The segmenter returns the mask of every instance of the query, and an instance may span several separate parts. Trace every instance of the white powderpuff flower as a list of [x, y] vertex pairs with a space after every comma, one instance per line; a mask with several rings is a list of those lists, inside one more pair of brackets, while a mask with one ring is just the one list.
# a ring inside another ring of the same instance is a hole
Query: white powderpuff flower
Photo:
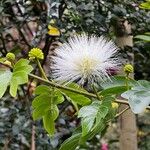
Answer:
[[56, 55], [52, 57], [52, 61], [53, 63], [52, 68], [52, 72], [53, 78], [62, 83], [66, 83], [75, 81], [82, 85], [86, 82], [90, 83], [91, 84], [94, 82], [102, 82], [108, 79], [110, 79], [109, 76], [109, 69], [118, 69], [119, 64], [120, 66], [119, 59], [116, 57], [118, 48], [117, 47], [111, 40], [109, 41], [105, 38], [103, 36], [99, 37], [93, 36], [95, 35], [89, 36], [85, 34], [84, 34], [82, 35], [77, 35], [70, 39], [60, 47], [56, 49]]

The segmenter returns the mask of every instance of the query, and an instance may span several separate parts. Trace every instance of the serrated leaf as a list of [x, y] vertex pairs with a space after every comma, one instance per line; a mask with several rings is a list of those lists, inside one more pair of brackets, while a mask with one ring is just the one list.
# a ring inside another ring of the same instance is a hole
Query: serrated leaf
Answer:
[[7, 88], [7, 86], [8, 86], [12, 76], [12, 74], [10, 70], [2, 69], [0, 69], [0, 98], [3, 96]]
[[81, 133], [78, 133], [73, 135], [65, 141], [64, 142], [61, 146], [59, 150], [75, 150], [78, 145], [81, 135]]

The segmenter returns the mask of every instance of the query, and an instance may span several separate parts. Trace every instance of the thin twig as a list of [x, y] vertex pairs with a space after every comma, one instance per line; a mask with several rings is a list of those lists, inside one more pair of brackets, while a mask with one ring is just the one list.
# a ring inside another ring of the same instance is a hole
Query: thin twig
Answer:
[[35, 127], [36, 126], [32, 125], [32, 133], [31, 146], [31, 150], [35, 150]]
[[48, 79], [43, 69], [39, 60], [37, 59], [36, 58], [38, 66], [41, 73], [44, 79], [48, 80]]
[[127, 106], [127, 107], [117, 114], [116, 115], [115, 117], [119, 117], [121, 115], [131, 107], [129, 106]]
[[93, 89], [99, 101], [100, 100], [101, 102], [102, 95], [101, 98], [96, 90], [95, 86], [93, 86]]

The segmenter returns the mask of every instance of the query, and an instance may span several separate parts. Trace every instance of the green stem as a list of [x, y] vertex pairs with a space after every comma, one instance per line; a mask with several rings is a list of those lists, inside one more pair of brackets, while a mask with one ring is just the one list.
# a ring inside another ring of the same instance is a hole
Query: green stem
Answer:
[[128, 91], [129, 89], [129, 83], [128, 82], [129, 78], [129, 74], [127, 72], [126, 77], [126, 85]]
[[[57, 87], [56, 88], [65, 90], [79, 94], [89, 97], [97, 98], [97, 95], [96, 95], [92, 93], [85, 92], [76, 90], [72, 88], [63, 86], [56, 83], [50, 81], [37, 76], [32, 74], [29, 74], [29, 76], [34, 78], [38, 80], [46, 83], [53, 87]], [[123, 100], [116, 99], [115, 102], [123, 104], [129, 105], [127, 101]], [[146, 107], [149, 109], [150, 109], [150, 107]]]
[[46, 76], [44, 71], [39, 60], [37, 59], [36, 59], [39, 69], [44, 79], [48, 80], [47, 76]]
[[100, 96], [96, 90], [95, 86], [93, 84], [93, 89], [97, 97], [97, 99], [101, 101], [102, 100], [102, 96]]
[[56, 83], [50, 81], [37, 76], [32, 74], [29, 74], [29, 76], [39, 80], [43, 82], [48, 83], [50, 86], [55, 87], [59, 89], [67, 90], [68, 91], [83, 95], [96, 98], [98, 97], [94, 94], [86, 92], [76, 90], [72, 88], [63, 86]]

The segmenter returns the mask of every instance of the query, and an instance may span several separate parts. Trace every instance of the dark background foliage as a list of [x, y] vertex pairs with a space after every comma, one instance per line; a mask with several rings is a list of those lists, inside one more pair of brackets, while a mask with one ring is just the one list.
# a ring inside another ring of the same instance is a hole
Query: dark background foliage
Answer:
[[[127, 18], [132, 25], [132, 30], [133, 36], [141, 34], [150, 31], [150, 12], [139, 8], [139, 4], [143, 2], [142, 0], [131, 0], [133, 1], [125, 0], [104, 0], [106, 1], [98, 0], [33, 0], [0, 0], [0, 7], [0, 56], [4, 57], [8, 51], [14, 52], [19, 57], [27, 57], [27, 53], [31, 47], [41, 47], [43, 50], [46, 56], [51, 48], [54, 41], [59, 41], [63, 42], [66, 38], [75, 34], [85, 32], [89, 34], [104, 35], [113, 39], [114, 39], [114, 33], [111, 29], [112, 18], [119, 17]], [[16, 149], [20, 150], [29, 149], [31, 142], [31, 133], [33, 125], [36, 124], [36, 144], [37, 150], [46, 149], [56, 149], [63, 140], [70, 136], [75, 126], [78, 126], [78, 120], [75, 120], [73, 115], [74, 111], [72, 107], [65, 103], [60, 107], [61, 113], [56, 125], [57, 129], [56, 135], [50, 139], [43, 130], [41, 121], [34, 123], [31, 117], [31, 101], [28, 101], [26, 95], [26, 87], [22, 87], [18, 92], [19, 99], [15, 100], [7, 95], [0, 100], [0, 149], [8, 146], [10, 150]], [[135, 56], [135, 79], [150, 79], [150, 43], [141, 41], [134, 39], [135, 44], [133, 48]], [[53, 20], [55, 20], [55, 25], [61, 32], [61, 36], [58, 40], [58, 38], [47, 35], [47, 25]], [[143, 121], [139, 118], [138, 123], [140, 128], [144, 133], [148, 132], [148, 128], [149, 122], [144, 120], [147, 120], [146, 115]], [[94, 140], [88, 143], [86, 149], [99, 149], [100, 145], [98, 136]], [[145, 150], [149, 147], [148, 136], [144, 136], [139, 137], [139, 141], [145, 141], [144, 144], [140, 142], [138, 143], [142, 150]], [[114, 139], [115, 142], [118, 139]]]

